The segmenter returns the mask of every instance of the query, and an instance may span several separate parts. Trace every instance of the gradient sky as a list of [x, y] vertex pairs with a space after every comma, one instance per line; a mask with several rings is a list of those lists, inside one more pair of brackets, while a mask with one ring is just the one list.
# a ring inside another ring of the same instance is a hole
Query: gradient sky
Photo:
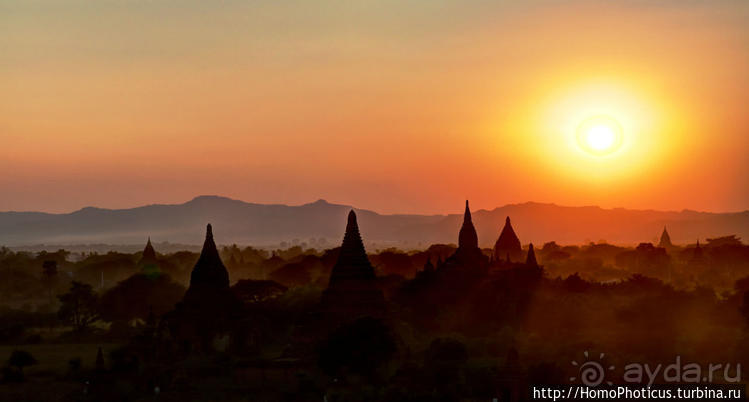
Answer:
[[[0, 210], [71, 211], [87, 205], [116, 208], [153, 203], [179, 203], [201, 194], [218, 194], [255, 202], [300, 204], [321, 198], [384, 212], [459, 213], [466, 197], [474, 209], [527, 201], [649, 209], [729, 211], [749, 209], [749, 2], [744, 0], [602, 1], [326, 1], [109, 1], [0, 0]], [[624, 145], [615, 155], [601, 158], [585, 154], [570, 139], [582, 120], [601, 113], [616, 119], [623, 128]]]

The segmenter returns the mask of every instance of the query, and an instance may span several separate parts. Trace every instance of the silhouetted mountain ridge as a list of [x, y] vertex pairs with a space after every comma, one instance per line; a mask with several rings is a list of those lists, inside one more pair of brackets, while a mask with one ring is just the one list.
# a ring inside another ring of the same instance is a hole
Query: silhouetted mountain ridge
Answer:
[[[183, 204], [154, 204], [128, 209], [109, 209], [89, 206], [68, 214], [56, 214], [37, 212], [0, 212], [0, 244], [11, 246], [39, 244], [84, 244], [89, 243], [142, 244], [149, 235], [156, 241], [167, 241], [175, 243], [199, 244], [206, 222], [214, 225], [217, 240], [223, 244], [231, 243], [265, 245], [296, 239], [300, 241], [324, 238], [335, 244], [338, 240], [348, 212], [353, 206], [330, 203], [323, 199], [297, 206], [251, 203], [219, 196], [206, 195], [197, 197]], [[712, 213], [687, 210], [679, 211], [631, 210], [622, 208], [606, 209], [596, 206], [571, 207], [545, 203], [528, 202], [472, 212], [481, 247], [490, 247], [496, 239], [508, 214], [522, 243], [534, 242], [540, 244], [551, 239], [563, 244], [603, 240], [620, 244], [634, 244], [646, 241], [656, 241], [664, 225], [668, 227], [675, 243], [691, 242], [709, 237], [733, 234], [749, 239], [749, 211], [733, 213]], [[356, 208], [363, 237], [368, 242], [388, 243], [408, 247], [424, 247], [434, 243], [456, 243], [463, 212], [458, 204], [455, 215], [382, 214]]]

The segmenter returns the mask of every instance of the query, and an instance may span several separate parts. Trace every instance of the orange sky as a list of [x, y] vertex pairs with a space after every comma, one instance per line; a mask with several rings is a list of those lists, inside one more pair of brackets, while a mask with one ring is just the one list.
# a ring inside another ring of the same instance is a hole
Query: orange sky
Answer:
[[[527, 201], [611, 207], [724, 211], [749, 209], [749, 23], [749, 2], [741, 0], [703, 1], [688, 0], [607, 2], [593, 1], [413, 1], [163, 2], [30, 0], [21, 2], [0, 1], [0, 187], [0, 210], [70, 211], [88, 205], [117, 208], [153, 203], [178, 203], [201, 194], [218, 194], [255, 202], [299, 204], [321, 198], [384, 212], [459, 213], [466, 197], [476, 209]], [[623, 127], [623, 147], [613, 155], [598, 158], [584, 153], [571, 139], [580, 122], [599, 113], [615, 118]]]

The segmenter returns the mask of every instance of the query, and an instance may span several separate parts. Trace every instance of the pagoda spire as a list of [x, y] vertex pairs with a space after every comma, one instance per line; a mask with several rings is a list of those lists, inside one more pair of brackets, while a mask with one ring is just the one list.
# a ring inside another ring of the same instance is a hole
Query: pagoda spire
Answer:
[[458, 248], [463, 250], [472, 249], [478, 249], [478, 240], [475, 228], [473, 224], [468, 200], [466, 200], [465, 210], [464, 215], [464, 220], [461, 228], [459, 234], [459, 244]]
[[[205, 240], [199, 257], [191, 273], [190, 284], [181, 302], [176, 305], [175, 310], [162, 317], [162, 321], [169, 329], [177, 344], [184, 345], [187, 351], [207, 352], [216, 350], [217, 346], [213, 342], [217, 335], [224, 335], [231, 334], [232, 339], [238, 330], [236, 321], [242, 311], [242, 303], [230, 289], [229, 284], [229, 274], [220, 257], [214, 240], [212, 227], [209, 223], [206, 228]], [[153, 336], [157, 328], [151, 327], [144, 330], [144, 335]], [[156, 320], [149, 312], [148, 323], [153, 326]]]
[[137, 265], [141, 271], [150, 277], [154, 277], [158, 276], [160, 271], [156, 253], [149, 235], [146, 245], [143, 250], [141, 257], [137, 264]]
[[371, 314], [376, 315], [382, 313], [385, 309], [384, 296], [377, 286], [375, 271], [367, 256], [360, 233], [355, 212], [351, 210], [348, 215], [347, 225], [337, 261], [331, 272], [328, 287], [323, 293], [322, 302], [324, 310], [337, 315], [352, 317], [361, 314]]
[[331, 285], [339, 281], [350, 279], [375, 279], [374, 269], [368, 259], [359, 230], [357, 219], [355, 212], [351, 210], [348, 215], [348, 219], [343, 241], [341, 247], [339, 257], [335, 265], [331, 274], [330, 281]]
[[511, 221], [509, 216], [506, 216], [505, 224], [495, 244], [494, 251], [495, 259], [500, 260], [504, 254], [508, 256], [507, 260], [509, 263], [509, 255], [518, 256], [516, 255], [522, 252], [522, 247], [520, 241], [515, 232], [512, 226]]
[[660, 238], [660, 243], [659, 241], [658, 247], [663, 248], [669, 248], [673, 247], [673, 245], [671, 241], [669, 233], [668, 234], [667, 229], [664, 225], [664, 228]]
[[212, 225], [208, 223], [206, 231], [206, 235], [203, 247], [199, 258], [191, 273], [190, 288], [195, 286], [204, 287], [225, 288], [229, 288], [229, 280], [228, 273], [219, 255], [213, 236]]
[[537, 262], [534, 250], [533, 244], [531, 243], [530, 243], [525, 265], [532, 268], [538, 268], [539, 266]]
[[145, 247], [142, 254], [142, 259], [151, 261], [156, 259], [156, 253], [154, 248], [152, 245], [151, 241], [150, 236], [149, 236]]

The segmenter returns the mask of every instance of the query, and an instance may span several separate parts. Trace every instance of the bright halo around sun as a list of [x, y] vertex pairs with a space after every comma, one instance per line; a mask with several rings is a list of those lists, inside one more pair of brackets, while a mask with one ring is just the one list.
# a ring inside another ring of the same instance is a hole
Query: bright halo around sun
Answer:
[[578, 144], [583, 150], [592, 155], [599, 156], [605, 156], [615, 153], [621, 146], [623, 142], [623, 135], [621, 125], [615, 120], [608, 116], [596, 116], [583, 121], [578, 128], [577, 133]]

